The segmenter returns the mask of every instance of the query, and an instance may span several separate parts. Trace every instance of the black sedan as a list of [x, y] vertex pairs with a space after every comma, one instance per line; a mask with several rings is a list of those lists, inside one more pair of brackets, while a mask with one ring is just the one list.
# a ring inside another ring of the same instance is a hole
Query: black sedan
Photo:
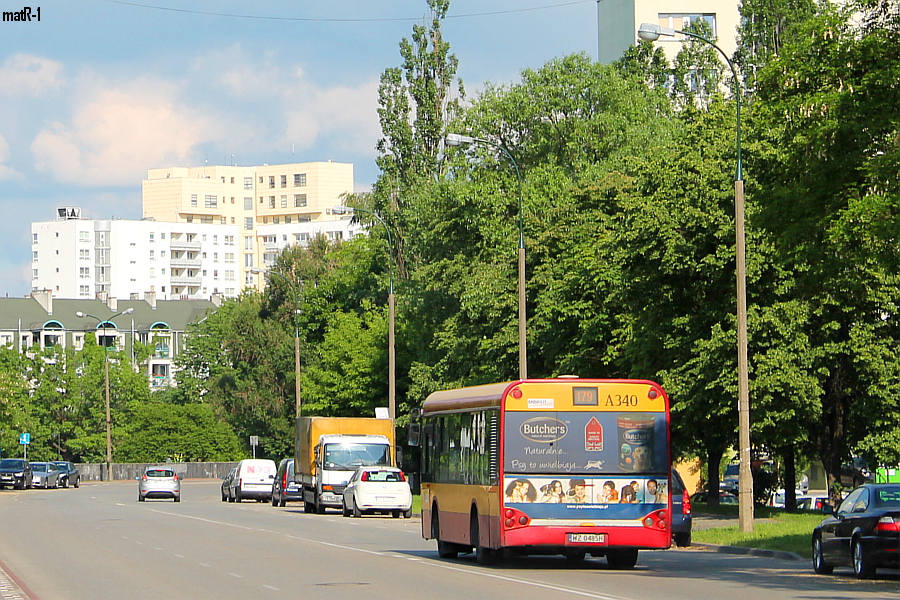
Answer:
[[59, 482], [60, 486], [65, 488], [70, 487], [79, 488], [80, 484], [80, 473], [73, 463], [66, 461], [52, 461], [56, 464], [60, 471], [60, 475]]
[[818, 574], [831, 574], [835, 566], [851, 566], [859, 579], [872, 577], [878, 567], [900, 568], [900, 484], [866, 484], [855, 489], [842, 501], [836, 511], [828, 505], [823, 510], [828, 516], [815, 528], [812, 537], [813, 569]]

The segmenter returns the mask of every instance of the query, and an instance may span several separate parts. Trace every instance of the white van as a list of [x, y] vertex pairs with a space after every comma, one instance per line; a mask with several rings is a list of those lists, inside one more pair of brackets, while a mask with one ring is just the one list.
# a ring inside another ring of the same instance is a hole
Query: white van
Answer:
[[277, 467], [272, 459], [244, 459], [238, 463], [235, 474], [230, 483], [230, 493], [228, 497], [229, 501], [240, 502], [244, 499], [254, 499], [260, 502], [268, 502], [271, 497]]

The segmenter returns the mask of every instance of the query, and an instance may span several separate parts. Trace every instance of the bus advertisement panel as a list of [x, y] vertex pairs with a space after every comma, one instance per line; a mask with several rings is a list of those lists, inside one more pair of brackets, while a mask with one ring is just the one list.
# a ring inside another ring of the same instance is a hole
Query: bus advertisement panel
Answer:
[[[668, 397], [654, 382], [631, 380], [589, 380], [567, 379], [533, 380], [432, 393], [423, 406], [423, 536], [438, 540], [440, 551], [474, 551], [486, 556], [499, 553], [539, 554], [558, 553], [573, 557], [606, 556], [611, 565], [633, 567], [638, 549], [667, 548], [671, 542], [671, 519]], [[458, 476], [472, 460], [454, 463], [455, 458], [474, 453], [465, 447], [481, 437], [473, 424], [485, 422], [483, 480], [466, 485]]]

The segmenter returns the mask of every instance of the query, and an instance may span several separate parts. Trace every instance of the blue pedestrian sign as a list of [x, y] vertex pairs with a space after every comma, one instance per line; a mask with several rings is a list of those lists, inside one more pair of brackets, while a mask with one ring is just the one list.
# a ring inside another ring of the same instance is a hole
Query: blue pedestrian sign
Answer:
[[26, 445], [30, 444], [30, 433], [21, 433], [19, 439], [20, 446], [21, 445]]

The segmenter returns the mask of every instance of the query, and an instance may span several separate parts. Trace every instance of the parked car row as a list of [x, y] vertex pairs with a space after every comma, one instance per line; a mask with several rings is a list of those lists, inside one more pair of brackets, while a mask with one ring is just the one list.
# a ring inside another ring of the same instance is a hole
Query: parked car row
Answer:
[[[359, 517], [365, 514], [389, 514], [396, 518], [402, 516], [409, 518], [412, 514], [412, 497], [409, 481], [400, 469], [388, 466], [366, 466], [358, 468], [342, 492], [342, 515]], [[294, 459], [283, 459], [276, 468], [274, 461], [263, 459], [244, 459], [223, 478], [220, 492], [222, 502], [240, 502], [246, 499], [254, 499], [259, 502], [268, 501], [275, 507], [284, 507], [287, 502], [303, 502], [302, 486], [295, 482]]]
[[8, 487], [19, 489], [41, 488], [50, 489], [73, 487], [78, 488], [80, 484], [80, 474], [78, 470], [70, 461], [29, 462], [24, 459], [8, 458], [0, 460], [0, 489]]

